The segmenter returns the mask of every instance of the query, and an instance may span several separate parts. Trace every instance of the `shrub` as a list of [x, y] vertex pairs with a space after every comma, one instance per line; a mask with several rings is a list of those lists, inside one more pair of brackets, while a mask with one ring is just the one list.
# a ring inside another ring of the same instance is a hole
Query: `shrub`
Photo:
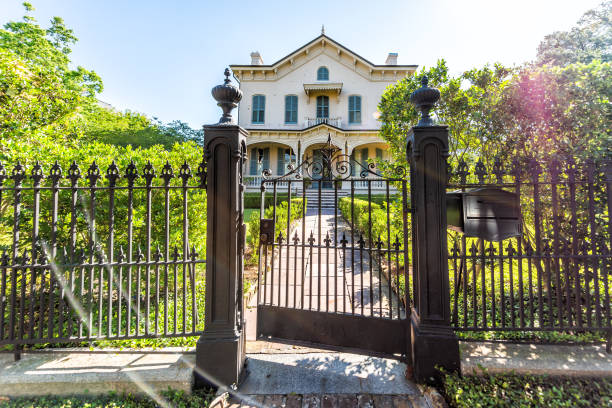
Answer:
[[[253, 249], [251, 258], [246, 260], [248, 264], [255, 264], [258, 262], [259, 242], [260, 218], [259, 212], [252, 212], [248, 222], [247, 245]], [[281, 232], [284, 239], [287, 239], [286, 234], [288, 219], [288, 209], [287, 200], [276, 205], [275, 232], [276, 230], [275, 242]], [[306, 200], [301, 198], [292, 198], [291, 203], [291, 224], [301, 218], [306, 208]], [[274, 215], [274, 206], [269, 206], [264, 212], [263, 218], [272, 219]]]
[[514, 375], [490, 375], [484, 369], [480, 376], [461, 376], [457, 374], [444, 374], [443, 392], [451, 407], [535, 407], [603, 407], [612, 405], [612, 380], [601, 378], [561, 378], [557, 377], [528, 375], [524, 376]]

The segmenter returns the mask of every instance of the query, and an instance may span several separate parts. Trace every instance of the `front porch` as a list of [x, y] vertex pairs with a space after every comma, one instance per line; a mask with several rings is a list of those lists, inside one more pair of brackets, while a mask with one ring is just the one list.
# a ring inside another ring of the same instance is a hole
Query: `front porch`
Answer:
[[[260, 191], [262, 182], [266, 179], [273, 179], [286, 175], [287, 179], [276, 183], [276, 190], [286, 192], [289, 187], [294, 194], [316, 190], [349, 192], [353, 189], [358, 192], [364, 193], [383, 194], [386, 189], [385, 184], [377, 173], [376, 162], [390, 160], [388, 146], [377, 138], [369, 140], [350, 140], [333, 139], [330, 134], [315, 138], [287, 138], [283, 141], [254, 141], [247, 146], [247, 161], [244, 169], [246, 192]], [[320, 141], [321, 137], [327, 137], [327, 142]], [[329, 155], [330, 161], [325, 158], [325, 154]]]

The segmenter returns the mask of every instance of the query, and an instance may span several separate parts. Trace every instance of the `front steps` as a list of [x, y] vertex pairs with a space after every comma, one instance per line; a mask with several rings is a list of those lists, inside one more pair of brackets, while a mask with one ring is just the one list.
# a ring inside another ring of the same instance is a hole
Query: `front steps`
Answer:
[[[307, 209], [335, 209], [335, 201], [336, 193], [334, 189], [321, 189], [319, 194], [319, 189], [307, 189], [305, 194], [307, 199]], [[337, 195], [338, 200], [343, 197], [344, 197], [350, 194], [346, 191], [338, 190]], [[318, 205], [320, 200], [320, 206]]]

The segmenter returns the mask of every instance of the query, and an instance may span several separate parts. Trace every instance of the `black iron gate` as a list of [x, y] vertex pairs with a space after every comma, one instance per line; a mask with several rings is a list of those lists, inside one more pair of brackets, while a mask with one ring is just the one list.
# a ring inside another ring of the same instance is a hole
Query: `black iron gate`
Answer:
[[[297, 166], [290, 166], [287, 174], [273, 178], [266, 170], [262, 181], [259, 258], [258, 313], [258, 336], [304, 341], [325, 345], [351, 347], [380, 352], [405, 354], [407, 341], [406, 319], [410, 296], [406, 289], [410, 278], [409, 215], [406, 174], [404, 168], [388, 168], [383, 177], [373, 163], [364, 166], [343, 154], [328, 141], [327, 146], [319, 150], [316, 160], [302, 162]], [[332, 180], [330, 189], [320, 180], [323, 176]]]

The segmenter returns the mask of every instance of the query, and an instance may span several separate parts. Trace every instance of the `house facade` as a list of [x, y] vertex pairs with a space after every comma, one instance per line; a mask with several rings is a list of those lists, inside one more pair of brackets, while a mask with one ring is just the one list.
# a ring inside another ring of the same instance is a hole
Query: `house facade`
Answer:
[[251, 133], [247, 140], [248, 158], [245, 171], [248, 190], [259, 189], [262, 171], [269, 168], [273, 176], [286, 174], [289, 163], [298, 166], [304, 161], [315, 162], [320, 159], [320, 150], [330, 142], [334, 147], [354, 160], [366, 164], [370, 158], [388, 159], [388, 146], [378, 135], [379, 127], [377, 106], [386, 87], [415, 72], [417, 65], [397, 65], [397, 53], [390, 53], [385, 63], [381, 65], [374, 64], [323, 34], [271, 65], [265, 65], [259, 52], [251, 53], [251, 65], [230, 65], [235, 77], [239, 82], [243, 97], [238, 109], [238, 123]]

